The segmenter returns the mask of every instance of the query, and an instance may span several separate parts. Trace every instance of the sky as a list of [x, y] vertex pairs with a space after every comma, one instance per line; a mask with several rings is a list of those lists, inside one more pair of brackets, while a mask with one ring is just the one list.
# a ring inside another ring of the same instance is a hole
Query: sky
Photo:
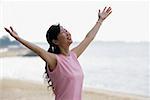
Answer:
[[97, 20], [98, 16], [98, 9], [102, 10], [105, 6], [109, 7], [110, 5], [112, 8], [112, 13], [103, 23], [94, 40], [95, 41], [120, 41], [131, 42], [150, 41], [149, 32], [149, 1], [147, 0], [80, 0], [68, 1], [60, 0], [62, 1], [57, 0], [53, 1], [49, 0], [1, 0], [0, 3], [0, 37], [4, 35], [8, 35], [13, 41], [13, 38], [6, 32], [5, 31], [3, 27], [7, 27], [12, 26], [16, 31], [19, 35], [20, 37], [32, 42], [46, 42], [46, 38], [45, 36], [48, 29], [52, 24], [57, 24], [59, 23], [65, 28], [72, 34], [73, 41], [82, 41], [86, 35], [95, 24]]

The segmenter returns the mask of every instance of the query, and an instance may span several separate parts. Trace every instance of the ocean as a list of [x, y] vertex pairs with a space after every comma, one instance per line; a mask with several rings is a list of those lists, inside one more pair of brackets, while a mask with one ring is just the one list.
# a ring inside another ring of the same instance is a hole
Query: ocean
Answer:
[[[90, 87], [98, 89], [101, 89], [113, 91], [127, 93], [146, 96], [150, 96], [150, 74], [149, 76], [150, 68], [149, 63], [150, 61], [149, 56], [150, 58], [149, 49], [149, 43], [147, 42], [105, 42], [99, 41], [101, 42], [94, 42], [90, 44], [90, 45], [85, 51], [79, 58], [79, 61], [82, 67], [84, 74], [84, 82], [83, 86], [86, 87]], [[43, 74], [45, 71], [45, 62], [40, 58], [36, 56], [32, 57], [25, 57], [17, 56], [15, 57], [6, 57], [0, 58], [1, 65], [0, 68], [0, 79], [5, 78], [17, 79], [22, 80], [28, 80], [33, 81], [39, 83], [43, 83], [44, 81]], [[45, 43], [37, 43], [37, 45], [38, 45], [45, 49], [45, 50], [48, 49], [48, 45]], [[77, 45], [79, 43], [76, 43], [71, 46], [71, 48]]]

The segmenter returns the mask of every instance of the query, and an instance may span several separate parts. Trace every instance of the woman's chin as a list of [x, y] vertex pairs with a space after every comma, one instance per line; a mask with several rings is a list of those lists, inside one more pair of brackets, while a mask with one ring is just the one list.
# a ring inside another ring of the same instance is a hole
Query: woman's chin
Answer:
[[73, 41], [71, 39], [69, 42], [68, 40], [69, 45], [71, 45]]
[[69, 43], [72, 44], [72, 41]]

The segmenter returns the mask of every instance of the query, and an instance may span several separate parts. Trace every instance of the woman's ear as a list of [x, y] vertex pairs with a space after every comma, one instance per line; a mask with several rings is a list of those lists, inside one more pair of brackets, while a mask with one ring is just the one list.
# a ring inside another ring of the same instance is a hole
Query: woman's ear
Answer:
[[58, 41], [53, 39], [52, 42], [53, 43], [56, 45], [58, 45]]

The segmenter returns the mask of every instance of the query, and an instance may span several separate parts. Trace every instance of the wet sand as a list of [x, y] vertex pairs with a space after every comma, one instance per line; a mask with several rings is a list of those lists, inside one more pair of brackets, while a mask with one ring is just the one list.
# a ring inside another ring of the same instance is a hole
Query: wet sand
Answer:
[[[54, 100], [54, 95], [49, 91], [47, 89], [46, 83], [41, 84], [33, 82], [17, 80], [3, 79], [4, 80], [0, 80], [0, 100]], [[103, 90], [89, 88], [85, 88], [83, 91], [82, 95], [83, 99], [81, 100], [150, 100], [150, 98], [141, 96], [128, 94], [115, 92]]]

